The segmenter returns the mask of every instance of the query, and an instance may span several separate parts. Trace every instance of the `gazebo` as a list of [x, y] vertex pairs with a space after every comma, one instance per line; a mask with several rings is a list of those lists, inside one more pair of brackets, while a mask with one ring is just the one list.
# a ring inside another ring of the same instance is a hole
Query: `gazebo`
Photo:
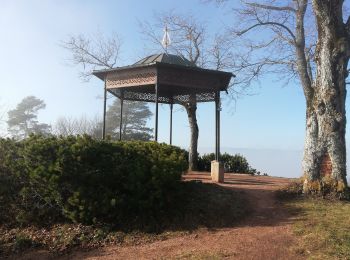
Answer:
[[[107, 91], [120, 99], [121, 102], [120, 131], [122, 126], [123, 100], [134, 101], [155, 102], [155, 141], [158, 141], [158, 103], [170, 104], [170, 144], [172, 144], [172, 116], [173, 104], [185, 105], [191, 102], [215, 102], [216, 140], [215, 149], [216, 160], [212, 162], [212, 179], [219, 182], [223, 181], [223, 166], [219, 164], [220, 144], [220, 91], [227, 91], [231, 77], [235, 75], [231, 73], [222, 71], [206, 69], [198, 67], [188, 60], [183, 57], [166, 53], [147, 56], [132, 65], [110, 69], [94, 71], [93, 75], [104, 81], [103, 137], [105, 138], [106, 98]], [[121, 130], [118, 137], [121, 141]]]

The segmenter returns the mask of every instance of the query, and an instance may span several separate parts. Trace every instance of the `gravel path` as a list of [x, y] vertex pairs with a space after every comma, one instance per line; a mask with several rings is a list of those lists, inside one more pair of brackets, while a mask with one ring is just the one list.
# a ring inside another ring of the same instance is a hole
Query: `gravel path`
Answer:
[[[242, 191], [242, 195], [246, 196], [253, 210], [251, 215], [235, 227], [212, 230], [204, 229], [200, 229], [189, 235], [185, 235], [153, 243], [135, 246], [111, 246], [88, 252], [73, 252], [72, 254], [64, 256], [63, 259], [246, 259], [302, 259], [302, 256], [297, 254], [293, 247], [297, 242], [297, 238], [291, 233], [291, 223], [293, 219], [284, 209], [280, 207], [274, 196], [273, 191], [288, 183], [289, 179], [263, 176], [253, 176], [230, 174], [225, 174], [225, 183], [220, 185], [228, 188]], [[184, 179], [189, 180], [201, 180], [204, 182], [210, 182], [210, 178], [209, 174], [193, 172], [185, 176]]]

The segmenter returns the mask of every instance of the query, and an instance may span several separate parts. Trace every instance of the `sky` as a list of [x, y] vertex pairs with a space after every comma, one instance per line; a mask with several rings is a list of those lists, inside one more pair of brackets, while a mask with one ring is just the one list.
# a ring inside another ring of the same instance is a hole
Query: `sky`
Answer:
[[[146, 1], [136, 0], [95, 1], [91, 0], [46, 0], [0, 0], [0, 110], [5, 111], [14, 108], [25, 96], [32, 95], [44, 100], [47, 106], [39, 115], [39, 121], [52, 124], [61, 116], [76, 117], [83, 115], [90, 117], [102, 115], [103, 103], [103, 82], [94, 78], [88, 83], [82, 82], [78, 75], [80, 67], [70, 65], [68, 52], [60, 44], [71, 35], [83, 34], [92, 35], [99, 31], [107, 35], [116, 34], [123, 40], [121, 59], [118, 66], [134, 63], [146, 54], [144, 38], [140, 33], [139, 22], [154, 19], [154, 13], [172, 10], [181, 13], [192, 13], [205, 21], [210, 30], [220, 31], [230, 24], [232, 17], [226, 12], [212, 4], [197, 0], [150, 0]], [[221, 145], [223, 151], [242, 153], [254, 167], [271, 175], [292, 177], [301, 176], [301, 161], [304, 138], [305, 122], [305, 102], [300, 85], [292, 84], [284, 87], [273, 78], [266, 78], [259, 84], [252, 84], [251, 89], [253, 94], [242, 97], [235, 103], [225, 98], [221, 115]], [[214, 108], [213, 104], [198, 104], [199, 149], [201, 153], [214, 151], [215, 137]], [[173, 144], [187, 149], [189, 143], [189, 127], [185, 111], [179, 106], [174, 106]], [[160, 108], [159, 127], [159, 141], [169, 142], [169, 106], [163, 104]], [[153, 119], [148, 123], [152, 128], [154, 123]], [[154, 105], [150, 103], [150, 109], [154, 112]], [[5, 130], [4, 123], [1, 130]]]

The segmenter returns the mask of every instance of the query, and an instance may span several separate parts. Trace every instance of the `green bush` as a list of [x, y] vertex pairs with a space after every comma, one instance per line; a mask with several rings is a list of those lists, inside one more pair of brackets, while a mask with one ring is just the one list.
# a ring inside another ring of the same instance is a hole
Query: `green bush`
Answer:
[[[224, 165], [225, 172], [244, 173], [255, 174], [256, 170], [252, 168], [251, 168], [246, 158], [239, 154], [233, 155], [227, 154], [229, 153], [225, 153], [220, 155], [220, 160]], [[214, 152], [209, 154], [203, 154], [205, 155], [199, 157], [198, 164], [198, 169], [201, 171], [210, 171], [211, 165], [211, 161], [215, 160], [215, 156]]]
[[[13, 217], [17, 215], [18, 195], [22, 187], [21, 183], [23, 183], [18, 173], [18, 170], [16, 170], [16, 163], [18, 159], [18, 151], [20, 146], [19, 144], [10, 139], [0, 139], [0, 222], [9, 222], [13, 220]], [[13, 214], [8, 214], [10, 212]]]
[[201, 171], [210, 171], [211, 169], [211, 161], [215, 160], [215, 154], [213, 153], [209, 153], [211, 154], [205, 154], [201, 156], [198, 157], [198, 170]]
[[117, 226], [126, 222], [130, 225], [137, 223], [154, 223], [160, 215], [169, 208], [176, 199], [182, 172], [187, 168], [187, 164], [184, 151], [176, 147], [152, 142], [117, 142], [96, 140], [87, 136], [69, 137], [46, 137], [34, 135], [27, 139], [19, 142], [9, 139], [0, 141], [1, 160], [0, 165], [0, 216], [7, 215], [0, 222], [15, 218], [20, 223], [35, 223], [46, 224], [68, 219], [74, 222], [86, 223], [107, 222]]

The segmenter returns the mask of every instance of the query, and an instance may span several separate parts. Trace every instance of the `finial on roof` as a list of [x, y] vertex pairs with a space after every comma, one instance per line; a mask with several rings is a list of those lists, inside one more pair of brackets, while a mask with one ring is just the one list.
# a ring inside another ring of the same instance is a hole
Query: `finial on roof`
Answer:
[[165, 26], [164, 35], [162, 41], [162, 45], [165, 49], [166, 54], [167, 52], [167, 48], [170, 46], [171, 42], [169, 33], [167, 25]]

